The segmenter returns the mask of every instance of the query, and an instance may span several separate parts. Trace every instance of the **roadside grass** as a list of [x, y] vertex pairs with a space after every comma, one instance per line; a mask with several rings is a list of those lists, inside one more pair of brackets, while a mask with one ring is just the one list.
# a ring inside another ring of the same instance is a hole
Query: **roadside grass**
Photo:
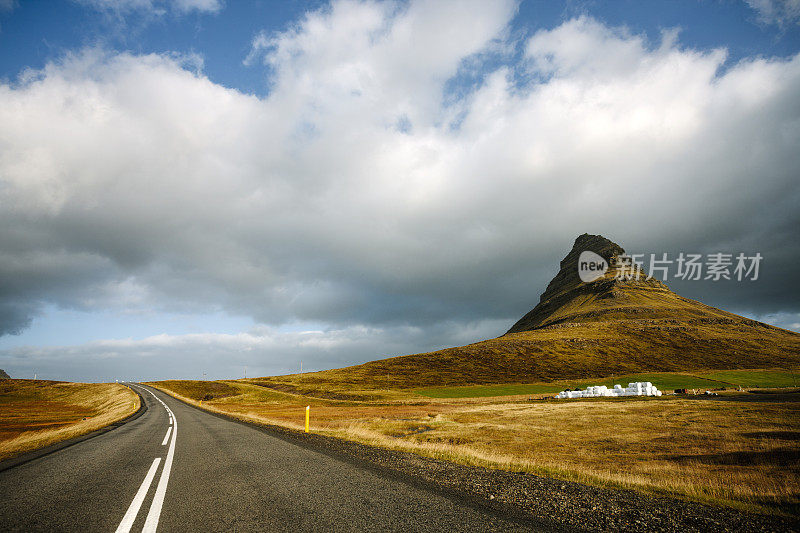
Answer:
[[[417, 417], [427, 415], [429, 402], [397, 402], [391, 403], [335, 400], [303, 396], [295, 394], [276, 391], [244, 381], [237, 380], [217, 382], [196, 382], [180, 380], [171, 380], [146, 383], [181, 400], [209, 411], [233, 415], [241, 419], [299, 429], [304, 428], [304, 406], [311, 406], [315, 419], [324, 420], [338, 424], [348, 424], [354, 420], [385, 419], [386, 414], [402, 418]], [[197, 385], [201, 383], [222, 383], [235, 389], [237, 393], [222, 397], [200, 401], [205, 395]], [[445, 405], [439, 409], [448, 410]]]
[[139, 397], [128, 388], [120, 384], [95, 384], [34, 380], [7, 379], [0, 381], [0, 460], [5, 459], [64, 440], [85, 434], [115, 422], [135, 412], [139, 407]]
[[160, 382], [165, 387], [179, 391], [184, 398], [191, 399], [195, 401], [199, 401], [204, 399], [209, 400], [216, 398], [223, 398], [240, 394], [240, 390], [237, 386], [221, 381], [202, 381], [180, 380], [168, 380]]
[[[780, 396], [766, 402], [752, 394], [731, 392], [734, 401], [672, 397], [561, 401], [495, 397], [424, 398], [413, 394], [396, 401], [353, 401], [333, 400], [276, 391], [244, 381], [211, 382], [235, 389], [237, 393], [200, 402], [205, 393], [202, 382], [154, 382], [152, 385], [210, 411], [224, 413], [250, 422], [279, 425], [302, 431], [305, 405], [310, 405], [312, 432], [464, 464], [539, 474], [596, 485], [658, 493], [747, 510], [800, 516], [800, 402]], [[655, 374], [631, 374], [610, 380], [621, 381]], [[662, 376], [664, 384], [683, 377]]]
[[[398, 439], [404, 428], [383, 429], [381, 421], [354, 424], [349, 430], [365, 429], [378, 434], [389, 444], [401, 440], [423, 450], [428, 445], [444, 445], [447, 452], [461, 462], [474, 458], [497, 463], [498, 467], [545, 474], [591, 483], [670, 493], [705, 502], [797, 514], [800, 495], [799, 473], [800, 407], [797, 403], [699, 402], [676, 398], [591, 402], [552, 402], [475, 405], [437, 417], [406, 421], [405, 437]], [[432, 429], [416, 433], [423, 425]]]
[[[709, 504], [724, 505], [749, 511], [798, 515], [800, 511], [797, 458], [799, 453], [797, 447], [786, 448], [786, 440], [797, 439], [800, 432], [773, 429], [783, 426], [784, 413], [777, 413], [779, 420], [761, 421], [753, 432], [749, 423], [731, 425], [725, 422], [736, 418], [735, 414], [710, 412], [695, 405], [670, 406], [658, 405], [659, 415], [649, 409], [661, 400], [639, 405], [627, 414], [616, 411], [627, 401], [593, 406], [589, 413], [575, 411], [574, 406], [550, 404], [532, 413], [523, 408], [515, 412], [507, 406], [494, 406], [504, 411], [509, 410], [514, 414], [498, 417], [496, 409], [473, 409], [431, 421], [407, 421], [406, 424], [355, 423], [348, 427], [320, 431], [342, 438], [469, 465], [525, 472], [610, 488], [625, 488], [680, 497]], [[696, 422], [697, 417], [708, 423], [699, 426]], [[629, 424], [647, 417], [646, 423]], [[758, 409], [753, 415], [760, 417], [765, 413]], [[433, 427], [419, 433], [420, 426]], [[617, 422], [628, 426], [621, 429]]]

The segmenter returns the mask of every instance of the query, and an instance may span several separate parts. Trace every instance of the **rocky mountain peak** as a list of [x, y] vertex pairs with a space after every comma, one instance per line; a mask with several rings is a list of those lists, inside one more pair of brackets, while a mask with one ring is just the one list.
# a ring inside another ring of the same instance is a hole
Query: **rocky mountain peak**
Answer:
[[593, 235], [585, 233], [576, 238], [571, 250], [560, 263], [560, 270], [550, 282], [540, 298], [540, 302], [547, 300], [559, 293], [573, 288], [582, 283], [578, 275], [579, 260], [582, 253], [586, 251], [593, 252], [601, 257], [612, 267], [617, 264], [617, 258], [626, 252], [622, 247], [610, 240], [600, 235]]
[[[638, 279], [623, 280], [616, 277], [622, 262], [618, 259], [625, 254], [625, 250], [619, 245], [601, 235], [595, 235], [584, 233], [576, 238], [572, 248], [560, 263], [560, 268], [540, 297], [539, 304], [515, 324], [507, 333], [511, 333], [535, 329], [544, 325], [564, 306], [577, 297], [590, 295], [599, 298], [615, 298], [622, 297], [626, 288], [635, 287], [642, 289], [655, 289], [668, 291], [667, 286], [655, 279], [650, 279], [636, 266], [628, 267], [639, 273]], [[591, 252], [602, 258], [608, 264], [608, 270], [597, 278], [589, 282], [582, 281], [578, 271], [584, 252]]]

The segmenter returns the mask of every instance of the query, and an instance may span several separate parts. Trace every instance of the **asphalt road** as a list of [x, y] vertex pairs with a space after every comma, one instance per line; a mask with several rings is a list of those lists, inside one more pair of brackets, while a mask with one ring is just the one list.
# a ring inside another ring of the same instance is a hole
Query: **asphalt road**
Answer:
[[563, 530], [557, 524], [525, 523], [456, 497], [442, 494], [287, 441], [250, 426], [217, 417], [187, 405], [153, 389], [137, 386], [149, 408], [143, 415], [113, 430], [0, 473], [0, 531], [296, 531], [530, 531]]

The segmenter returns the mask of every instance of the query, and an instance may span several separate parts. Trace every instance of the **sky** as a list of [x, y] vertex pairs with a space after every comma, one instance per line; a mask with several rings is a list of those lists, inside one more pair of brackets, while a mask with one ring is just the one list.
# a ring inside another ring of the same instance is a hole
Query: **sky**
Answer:
[[67, 0], [59, 2], [0, 0], [0, 366], [14, 377], [92, 381], [255, 377], [339, 367], [385, 357], [435, 350], [501, 335], [536, 303], [578, 234], [603, 234], [632, 253], [677, 256], [681, 253], [762, 255], [757, 280], [666, 280], [682, 296], [800, 332], [800, 148], [800, 4], [799, 0], [603, 1], [399, 1]]

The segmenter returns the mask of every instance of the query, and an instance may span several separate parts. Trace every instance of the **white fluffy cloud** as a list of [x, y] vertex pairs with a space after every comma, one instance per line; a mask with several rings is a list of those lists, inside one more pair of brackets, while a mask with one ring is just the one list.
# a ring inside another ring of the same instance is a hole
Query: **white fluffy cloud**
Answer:
[[[800, 166], [800, 58], [754, 58], [727, 65], [725, 50], [698, 51], [681, 47], [678, 34], [666, 32], [660, 44], [584, 16], [516, 43], [507, 32], [516, 7], [511, 2], [415, 3], [340, 2], [311, 14], [285, 32], [255, 37], [249, 63], [269, 65], [272, 90], [261, 98], [217, 85], [196, 71], [196, 63], [177, 56], [116, 54], [91, 49], [71, 54], [0, 88], [0, 319], [3, 332], [19, 331], [44, 303], [86, 309], [118, 307], [191, 312], [228, 311], [272, 325], [295, 320], [320, 322], [333, 329], [412, 326], [424, 328], [449, 321], [514, 320], [532, 307], [576, 235], [587, 231], [604, 234], [641, 253], [683, 249], [762, 252], [766, 259], [760, 285], [697, 289], [712, 305], [732, 301], [760, 313], [795, 310], [800, 284], [791, 273], [800, 255], [793, 242], [798, 226], [796, 171]], [[487, 69], [486, 54], [520, 45], [522, 58]], [[478, 87], [452, 89], [460, 73], [484, 70]]]
[[194, 12], [217, 13], [225, 6], [222, 0], [73, 0], [79, 3], [93, 8], [100, 11], [121, 15], [134, 12], [144, 13], [159, 16], [171, 11], [180, 14]]
[[765, 24], [775, 24], [782, 27], [788, 25], [800, 23], [800, 0], [746, 0], [747, 4], [757, 12], [759, 21]]

